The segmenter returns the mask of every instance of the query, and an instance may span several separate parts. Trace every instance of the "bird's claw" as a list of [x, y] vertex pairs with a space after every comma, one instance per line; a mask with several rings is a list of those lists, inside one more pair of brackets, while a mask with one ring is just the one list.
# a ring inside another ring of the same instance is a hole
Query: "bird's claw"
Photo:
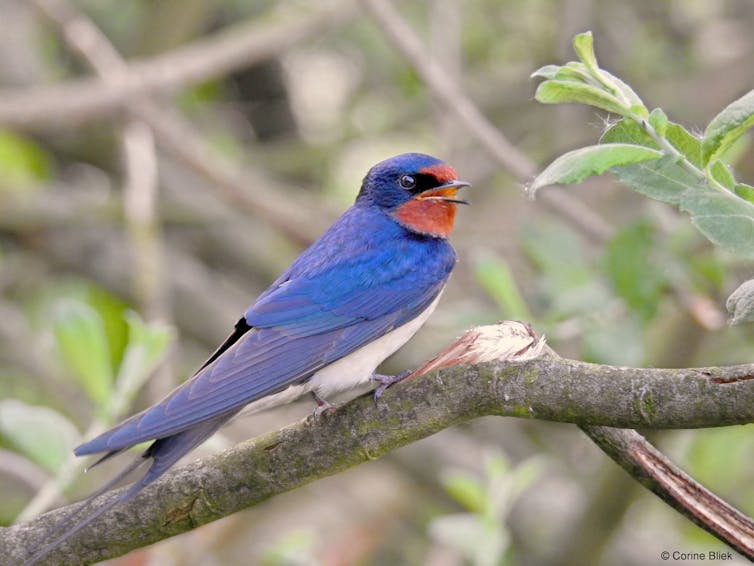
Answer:
[[319, 418], [322, 414], [328, 411], [335, 410], [337, 407], [337, 405], [329, 402], [319, 397], [315, 392], [311, 392], [313, 398], [316, 404], [316, 406], [311, 416], [315, 419]]
[[373, 397], [375, 402], [376, 403], [385, 391], [394, 384], [400, 382], [411, 374], [413, 370], [407, 370], [399, 374], [390, 376], [391, 375], [373, 374], [371, 379], [379, 383], [378, 387], [374, 391]]

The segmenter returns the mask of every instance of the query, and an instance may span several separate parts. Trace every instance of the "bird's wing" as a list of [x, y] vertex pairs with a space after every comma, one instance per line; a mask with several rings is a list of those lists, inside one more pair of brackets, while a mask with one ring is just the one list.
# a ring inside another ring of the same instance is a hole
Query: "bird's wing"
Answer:
[[242, 406], [304, 380], [320, 369], [417, 316], [429, 306], [443, 287], [455, 260], [452, 248], [427, 249], [423, 246], [401, 248], [402, 254], [388, 246], [333, 265], [316, 273], [281, 279], [276, 289], [265, 294], [245, 315], [246, 322], [251, 328], [211, 362], [159, 403], [77, 448], [75, 452], [79, 455], [118, 450], [148, 440], [170, 436], [209, 419], [238, 410]]

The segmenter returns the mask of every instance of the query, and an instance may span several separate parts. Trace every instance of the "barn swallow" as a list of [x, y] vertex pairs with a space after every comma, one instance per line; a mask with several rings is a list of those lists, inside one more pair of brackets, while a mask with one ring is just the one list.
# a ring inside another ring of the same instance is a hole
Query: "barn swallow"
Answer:
[[434, 157], [410, 152], [381, 162], [368, 171], [354, 204], [271, 285], [242, 316], [230, 335], [193, 376], [162, 400], [75, 449], [76, 456], [103, 454], [95, 465], [144, 441], [153, 441], [140, 457], [93, 497], [112, 486], [144, 462], [152, 461], [146, 473], [122, 494], [70, 526], [30, 558], [27, 564], [36, 562], [110, 508], [133, 497], [245, 408], [254, 410], [283, 404], [310, 392], [321, 408], [331, 406], [325, 400], [334, 394], [373, 380], [378, 382], [375, 398], [396, 379], [374, 373], [379, 364], [403, 345], [415, 334], [434, 310], [456, 262], [456, 254], [447, 239], [453, 228], [457, 205], [466, 203], [456, 192], [470, 184], [457, 180], [455, 169]]

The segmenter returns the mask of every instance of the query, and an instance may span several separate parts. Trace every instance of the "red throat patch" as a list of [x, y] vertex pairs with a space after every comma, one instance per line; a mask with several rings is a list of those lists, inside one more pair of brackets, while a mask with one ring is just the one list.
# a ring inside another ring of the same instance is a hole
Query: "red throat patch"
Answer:
[[[401, 224], [413, 231], [423, 234], [438, 237], [447, 237], [453, 229], [457, 205], [454, 203], [432, 198], [432, 196], [445, 196], [453, 198], [456, 196], [456, 187], [432, 191], [428, 191], [408, 201], [397, 208], [392, 214]], [[455, 179], [455, 171], [453, 177], [450, 181]]]

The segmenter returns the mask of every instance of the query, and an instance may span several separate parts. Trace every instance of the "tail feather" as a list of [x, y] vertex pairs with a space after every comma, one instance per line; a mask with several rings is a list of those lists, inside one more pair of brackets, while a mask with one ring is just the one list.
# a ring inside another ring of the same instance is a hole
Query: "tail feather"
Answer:
[[[159, 478], [184, 455], [203, 442], [239, 411], [234, 411], [207, 421], [190, 429], [171, 436], [156, 440], [138, 459], [131, 463], [114, 478], [87, 499], [83, 505], [63, 519], [59, 527], [55, 528], [48, 536], [54, 536], [63, 531], [60, 535], [37, 551], [25, 561], [23, 566], [32, 566], [99, 517], [112, 508], [129, 500], [145, 487]], [[95, 499], [112, 488], [150, 458], [154, 461], [143, 476], [117, 497], [105, 503], [90, 514], [69, 526], [72, 520], [81, 515], [91, 507]], [[95, 465], [116, 454], [116, 452], [107, 454], [92, 465]]]
[[104, 504], [93, 512], [71, 526], [70, 523], [77, 517], [82, 515], [91, 508], [95, 500], [103, 494], [113, 488], [135, 470], [146, 462], [146, 458], [143, 454], [133, 461], [116, 476], [87, 498], [83, 504], [63, 519], [58, 526], [48, 533], [47, 537], [56, 537], [37, 551], [23, 563], [23, 566], [32, 566], [105, 512], [116, 505], [125, 501], [141, 489], [144, 485], [140, 485], [143, 478], [134, 484], [126, 491], [118, 497]]

